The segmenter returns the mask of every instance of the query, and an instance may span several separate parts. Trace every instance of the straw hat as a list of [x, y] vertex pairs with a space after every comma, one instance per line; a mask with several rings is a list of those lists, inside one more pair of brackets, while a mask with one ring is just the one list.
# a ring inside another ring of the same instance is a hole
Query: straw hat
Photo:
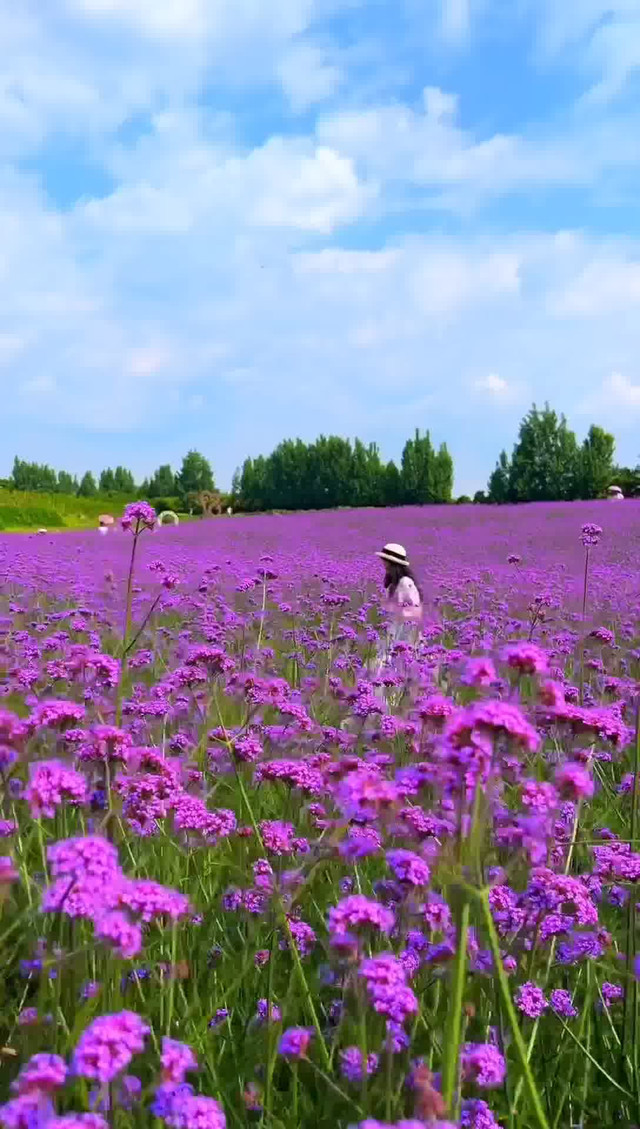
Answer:
[[401, 544], [389, 543], [384, 546], [383, 550], [377, 552], [376, 556], [388, 562], [403, 565], [409, 565], [405, 548]]

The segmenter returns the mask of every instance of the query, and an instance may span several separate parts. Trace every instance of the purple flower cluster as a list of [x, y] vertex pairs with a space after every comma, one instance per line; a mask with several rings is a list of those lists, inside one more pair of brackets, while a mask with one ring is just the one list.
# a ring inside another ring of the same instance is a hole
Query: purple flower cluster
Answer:
[[103, 1085], [110, 1082], [129, 1065], [133, 1057], [144, 1050], [145, 1041], [150, 1029], [140, 1016], [130, 1011], [123, 1011], [112, 1015], [103, 1015], [94, 1020], [85, 1030], [81, 1036], [74, 1054], [71, 1068], [74, 1074], [87, 1079], [94, 1080]]
[[[625, 1045], [629, 990], [628, 922], [640, 877], [640, 854], [633, 840], [633, 745], [640, 657], [640, 596], [634, 579], [640, 542], [631, 501], [612, 516], [603, 541], [599, 504], [502, 510], [474, 506], [473, 530], [466, 508], [393, 511], [424, 593], [422, 621], [396, 623], [374, 580], [372, 552], [386, 537], [379, 514], [253, 517], [156, 529], [155, 511], [144, 501], [127, 506], [121, 522], [132, 537], [73, 535], [0, 545], [2, 656], [0, 727], [0, 837], [9, 840], [0, 867], [7, 973], [7, 1093], [0, 1120], [5, 1129], [104, 1129], [112, 1120], [156, 1117], [171, 1129], [225, 1129], [225, 1114], [287, 1126], [326, 1117], [346, 1126], [360, 1108], [365, 1129], [454, 1129], [485, 1129], [531, 1115], [498, 973], [495, 937], [525, 1042], [536, 1027], [529, 1064], [551, 1123], [565, 1124], [578, 1105], [600, 1124], [614, 1124], [621, 1100], [604, 1082], [618, 1076], [617, 1047]], [[597, 1051], [605, 1072], [580, 1073], [580, 1103], [574, 1103], [576, 1031], [589, 1014], [603, 1024]], [[463, 907], [487, 891], [493, 925], [472, 907], [464, 954], [459, 953]], [[567, 1066], [566, 1085], [556, 1086], [544, 1047], [553, 1045]], [[460, 1019], [459, 1062], [449, 1061], [448, 1024]], [[463, 998], [463, 1013], [453, 1017], [452, 1000]]]

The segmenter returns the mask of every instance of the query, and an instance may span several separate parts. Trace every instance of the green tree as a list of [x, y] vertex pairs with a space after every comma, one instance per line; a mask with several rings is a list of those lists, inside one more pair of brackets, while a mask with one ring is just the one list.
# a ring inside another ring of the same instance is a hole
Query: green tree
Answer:
[[113, 470], [110, 468], [106, 468], [101, 472], [99, 480], [99, 489], [101, 493], [110, 493], [115, 492], [115, 479]]
[[433, 462], [432, 485], [432, 501], [436, 503], [447, 503], [451, 501], [453, 492], [454, 470], [453, 461], [446, 444], [442, 444], [434, 458]]
[[597, 498], [604, 494], [613, 481], [613, 459], [615, 448], [615, 440], [613, 436], [598, 426], [592, 424], [579, 452], [578, 469], [578, 490], [579, 496], [586, 499]]
[[400, 505], [402, 501], [402, 479], [400, 471], [395, 462], [389, 461], [383, 470], [383, 480], [381, 505], [391, 507]]
[[500, 453], [498, 462], [489, 479], [487, 490], [487, 498], [489, 502], [500, 504], [505, 504], [511, 500], [510, 482], [511, 480], [511, 466], [509, 458], [505, 450]]
[[46, 464], [39, 464], [22, 460], [15, 456], [11, 478], [11, 484], [13, 489], [21, 491], [31, 491], [55, 493], [58, 489], [58, 478], [56, 472]]
[[423, 437], [417, 429], [415, 436], [407, 441], [403, 450], [401, 470], [403, 491], [403, 501], [407, 504], [427, 504], [436, 500], [436, 473], [435, 462], [436, 456], [431, 443], [429, 431]]
[[266, 460], [262, 477], [262, 491], [264, 501], [268, 509], [280, 509], [295, 510], [305, 508], [305, 502], [308, 490], [308, 473], [309, 452], [306, 444], [300, 439], [282, 441]]
[[369, 456], [366, 446], [360, 439], [356, 437], [353, 447], [351, 465], [351, 476], [348, 490], [349, 496], [349, 504], [356, 507], [372, 504], [369, 460]]
[[93, 475], [89, 470], [83, 475], [78, 488], [78, 495], [82, 497], [92, 497], [96, 495], [98, 491], [95, 479]]
[[78, 490], [78, 482], [76, 477], [65, 471], [58, 471], [58, 478], [57, 489], [59, 493], [69, 495], [75, 495]]
[[540, 410], [534, 405], [521, 423], [518, 437], [511, 460], [510, 493], [514, 501], [536, 501], [569, 500], [577, 496], [579, 472], [579, 453], [575, 435], [568, 427], [564, 416], [559, 417], [546, 403], [544, 409]]
[[207, 459], [197, 451], [191, 449], [183, 459], [181, 469], [176, 478], [176, 488], [179, 495], [184, 500], [188, 494], [196, 494], [202, 491], [212, 491], [214, 487], [214, 478], [211, 466]]
[[265, 501], [266, 493], [265, 489], [266, 467], [266, 460], [262, 455], [254, 459], [248, 457], [244, 463], [240, 475], [240, 495], [243, 507], [250, 512], [260, 511], [266, 508]]
[[148, 497], [153, 498], [169, 498], [176, 494], [176, 476], [169, 464], [163, 464], [157, 468], [148, 484]]
[[135, 494], [135, 483], [133, 475], [131, 471], [121, 466], [117, 466], [113, 475], [114, 487], [114, 491], [118, 493], [131, 495]]
[[633, 468], [616, 466], [612, 470], [612, 475], [610, 485], [615, 485], [619, 486], [624, 496], [629, 497], [637, 495], [640, 491], [640, 467]]
[[321, 435], [309, 448], [308, 507], [318, 509], [332, 508], [347, 504], [350, 490], [353, 456], [350, 442], [342, 437]]

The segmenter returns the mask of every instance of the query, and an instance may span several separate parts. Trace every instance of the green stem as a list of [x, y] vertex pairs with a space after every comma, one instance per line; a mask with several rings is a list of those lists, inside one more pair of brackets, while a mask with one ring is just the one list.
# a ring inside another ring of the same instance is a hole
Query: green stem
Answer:
[[166, 1030], [167, 1037], [171, 1037], [175, 997], [176, 972], [177, 954], [177, 925], [175, 921], [172, 926], [171, 943], [171, 959], [169, 977], [169, 987]]
[[[324, 1069], [330, 1069], [330, 1059], [310, 990], [291, 928], [279, 892], [276, 896], [278, 914], [280, 923], [286, 934], [288, 945], [293, 961], [294, 967], [317, 1038]], [[242, 798], [257, 840], [264, 855], [267, 854], [259, 827], [256, 819], [240, 773], [236, 767], [236, 778]]]
[[[565, 876], [570, 872], [577, 843], [577, 838], [581, 807], [579, 802], [576, 812], [571, 840], [563, 872]], [[557, 939], [554, 935], [551, 941], [542, 986], [543, 990], [546, 990], [554, 960]], [[527, 1058], [530, 1063], [536, 1042], [540, 1021], [538, 1017], [534, 1022], [527, 1046]], [[515, 1124], [516, 1113], [523, 1086], [523, 1078], [521, 1077], [517, 1084], [511, 1110], [511, 1116]]]
[[268, 1120], [271, 1115], [271, 1110], [273, 1086], [273, 1076], [276, 1059], [276, 1044], [271, 1017], [272, 1008], [274, 1003], [274, 967], [277, 950], [277, 937], [275, 928], [272, 934], [270, 950], [267, 997], [267, 1011], [268, 1057], [265, 1086], [265, 1101], [264, 1106], [265, 1116]]
[[292, 1111], [293, 1117], [293, 1124], [298, 1125], [298, 1098], [299, 1094], [298, 1077], [298, 1066], [295, 1062], [292, 1067], [293, 1073], [293, 1107]]
[[442, 1076], [442, 1093], [447, 1110], [454, 1112], [458, 1102], [459, 1057], [462, 1027], [462, 1012], [463, 998], [466, 980], [470, 906], [466, 896], [462, 894], [464, 899], [458, 912], [455, 961], [452, 970], [449, 1009]]
[[[623, 1018], [622, 1063], [631, 1050], [633, 1055], [632, 1087], [638, 1096], [639, 1090], [638, 1065], [638, 1048], [637, 1044], [639, 999], [638, 985], [633, 968], [637, 950], [636, 931], [636, 900], [632, 886], [629, 892], [629, 898], [627, 908], [626, 965], [626, 985]], [[640, 771], [640, 701], [636, 707], [635, 741], [633, 767], [633, 785], [630, 824], [630, 840], [634, 841], [638, 824], [638, 812], [640, 797], [640, 790], [638, 782], [638, 775]], [[629, 1018], [629, 1008], [632, 1014]]]
[[267, 577], [265, 576], [263, 580], [263, 594], [261, 612], [260, 623], [257, 644], [258, 652], [261, 648], [262, 638], [263, 634], [264, 622], [266, 607], [267, 583]]
[[586, 547], [583, 586], [582, 616], [583, 624], [583, 628], [580, 646], [579, 690], [579, 700], [581, 706], [583, 704], [584, 692], [584, 622], [586, 618], [587, 599], [588, 591], [589, 556], [589, 546]]
[[162, 592], [160, 592], [153, 601], [139, 629], [133, 638], [126, 646], [125, 653], [127, 657], [142, 634], [161, 598]]
[[527, 1051], [518, 1020], [512, 998], [508, 979], [501, 957], [499, 940], [492, 915], [487, 889], [476, 893], [481, 908], [498, 979], [498, 985], [507, 1017], [512, 1031], [514, 1045], [523, 1074], [524, 1082], [535, 1114], [536, 1122], [540, 1129], [549, 1129], [549, 1125], [531, 1069]]
[[120, 672], [116, 695], [115, 724], [120, 727], [122, 718], [122, 702], [124, 683], [127, 666], [127, 641], [131, 623], [133, 578], [138, 539], [138, 533], [136, 529], [133, 536], [133, 541], [127, 581], [125, 618], [123, 631], [122, 650]]

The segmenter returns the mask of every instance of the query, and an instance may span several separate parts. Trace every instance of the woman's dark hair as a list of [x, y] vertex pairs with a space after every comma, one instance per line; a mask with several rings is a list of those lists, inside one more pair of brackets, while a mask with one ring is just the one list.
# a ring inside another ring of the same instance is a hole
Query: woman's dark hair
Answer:
[[412, 571], [408, 565], [397, 562], [385, 561], [385, 573], [384, 586], [390, 596], [393, 596], [401, 579], [406, 577], [412, 580], [415, 585], [422, 603], [423, 597], [421, 589]]

